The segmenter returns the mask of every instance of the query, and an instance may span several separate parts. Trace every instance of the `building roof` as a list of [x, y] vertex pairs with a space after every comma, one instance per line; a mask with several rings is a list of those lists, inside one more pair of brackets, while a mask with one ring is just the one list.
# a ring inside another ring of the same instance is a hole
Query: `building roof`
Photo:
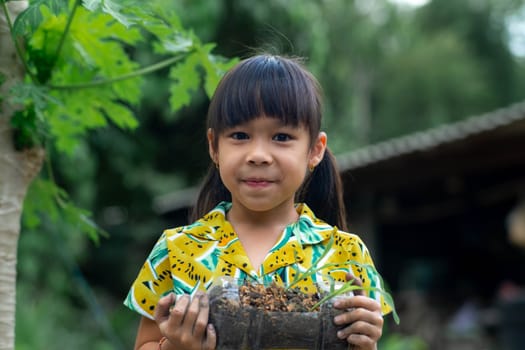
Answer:
[[[522, 124], [525, 120], [525, 101], [511, 105], [508, 107], [499, 109], [492, 112], [470, 117], [461, 121], [442, 125], [428, 130], [420, 131], [367, 146], [341, 154], [336, 157], [341, 172], [355, 169], [378, 163], [394, 158], [415, 153], [423, 152], [466, 139], [502, 129], [512, 128], [516, 124]], [[525, 138], [525, 128], [522, 127]]]

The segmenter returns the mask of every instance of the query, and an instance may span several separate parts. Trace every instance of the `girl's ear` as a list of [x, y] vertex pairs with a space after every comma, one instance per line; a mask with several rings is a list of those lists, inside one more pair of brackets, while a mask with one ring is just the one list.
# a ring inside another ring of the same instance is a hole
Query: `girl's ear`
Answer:
[[212, 161], [216, 164], [217, 164], [217, 153], [215, 149], [214, 148], [214, 139], [215, 135], [214, 134], [213, 129], [209, 128], [207, 131], [207, 137], [209, 149], [209, 154]]
[[311, 149], [309, 159], [309, 167], [312, 168], [316, 166], [322, 161], [327, 145], [327, 134], [324, 132], [320, 132]]

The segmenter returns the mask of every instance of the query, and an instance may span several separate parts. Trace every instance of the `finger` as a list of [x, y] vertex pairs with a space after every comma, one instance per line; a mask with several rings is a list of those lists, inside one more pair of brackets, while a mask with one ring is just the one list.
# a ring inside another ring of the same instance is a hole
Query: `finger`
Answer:
[[[352, 273], [348, 272], [346, 275], [346, 280], [348, 281], [352, 281], [353, 279], [353, 284], [358, 286], [361, 287], [363, 286], [362, 280], [358, 278], [353, 275]], [[361, 289], [357, 289], [353, 291], [354, 295], [364, 295], [364, 291]]]
[[[355, 342], [356, 338], [361, 338], [366, 337], [369, 341], [374, 342], [378, 341], [382, 334], [382, 326], [375, 325], [362, 321], [358, 321], [338, 331], [337, 334], [338, 338], [343, 339], [347, 339], [349, 343], [362, 346], [363, 342]], [[358, 335], [363, 337], [354, 337]], [[351, 341], [352, 338], [355, 341]]]
[[217, 343], [216, 332], [214, 327], [212, 324], [208, 324], [206, 328], [206, 337], [204, 341], [203, 342], [203, 350], [211, 350], [216, 348], [216, 341]]
[[198, 338], [202, 338], [205, 336], [206, 328], [208, 324], [209, 312], [209, 302], [207, 294], [202, 294], [197, 297], [198, 304], [199, 308], [196, 320], [193, 329], [194, 336]]
[[185, 322], [186, 312], [190, 303], [190, 299], [189, 295], [185, 294], [179, 296], [170, 312], [170, 328], [174, 330], [174, 327], [180, 327]]
[[175, 295], [171, 292], [170, 294], [159, 299], [154, 312], [154, 319], [158, 322], [156, 323], [160, 323], [168, 319], [169, 317], [170, 312], [170, 308], [173, 303], [175, 299]]
[[188, 303], [187, 308], [185, 311], [184, 318], [182, 324], [182, 329], [189, 334], [193, 334], [195, 321], [199, 312], [199, 306], [200, 292], [197, 292], [195, 296], [192, 298], [188, 296]]
[[377, 312], [381, 313], [381, 306], [379, 302], [378, 301], [367, 296], [363, 296], [359, 295], [354, 297], [346, 298], [345, 301], [348, 308], [362, 308], [370, 311]]
[[382, 324], [383, 320], [381, 312], [381, 306], [376, 300], [362, 296], [357, 296], [338, 300], [334, 307], [347, 311], [335, 317], [334, 322], [339, 325], [348, 324], [360, 320], [364, 320], [373, 324]]
[[362, 308], [372, 311], [381, 313], [381, 307], [378, 301], [367, 296], [359, 295], [354, 296], [346, 297], [340, 297], [334, 300], [333, 306], [338, 309], [343, 310], [347, 309]]
[[378, 342], [365, 335], [361, 334], [351, 334], [346, 338], [347, 342], [351, 345], [350, 349], [376, 349], [375, 345]]

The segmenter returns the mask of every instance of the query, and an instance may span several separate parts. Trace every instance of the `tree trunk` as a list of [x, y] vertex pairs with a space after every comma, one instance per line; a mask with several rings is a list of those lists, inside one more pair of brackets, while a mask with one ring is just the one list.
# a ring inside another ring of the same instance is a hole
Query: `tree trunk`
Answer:
[[[11, 115], [18, 107], [10, 104], [6, 97], [8, 89], [16, 82], [23, 79], [23, 67], [16, 52], [7, 23], [4, 12], [0, 10], [0, 72], [6, 80], [0, 87], [0, 144], [0, 302], [0, 350], [14, 350], [15, 341], [16, 274], [17, 246], [20, 229], [20, 222], [24, 198], [29, 185], [41, 168], [44, 152], [40, 149], [34, 149], [18, 152], [13, 148], [12, 131], [10, 124]], [[24, 9], [28, 6], [28, 1], [11, 1], [6, 3], [12, 20]]]

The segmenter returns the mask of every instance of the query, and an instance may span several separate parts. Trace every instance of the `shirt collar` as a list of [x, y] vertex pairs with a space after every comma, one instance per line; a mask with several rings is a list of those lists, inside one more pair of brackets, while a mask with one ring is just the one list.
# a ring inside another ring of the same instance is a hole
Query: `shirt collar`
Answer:
[[[220, 202], [217, 206], [194, 223], [182, 228], [182, 232], [193, 236], [200, 239], [205, 239], [217, 241], [221, 241], [221, 245], [227, 245], [229, 241], [234, 239], [237, 235], [225, 234], [225, 232], [234, 230], [223, 230], [227, 227], [231, 227], [230, 223], [226, 220], [226, 214], [231, 208], [232, 202]], [[285, 230], [289, 230], [292, 235], [296, 236], [297, 240], [303, 245], [310, 245], [317, 244], [330, 238], [334, 228], [330, 225], [315, 216], [312, 210], [304, 203], [300, 203], [296, 205], [296, 210], [299, 216], [297, 221], [287, 226]]]

